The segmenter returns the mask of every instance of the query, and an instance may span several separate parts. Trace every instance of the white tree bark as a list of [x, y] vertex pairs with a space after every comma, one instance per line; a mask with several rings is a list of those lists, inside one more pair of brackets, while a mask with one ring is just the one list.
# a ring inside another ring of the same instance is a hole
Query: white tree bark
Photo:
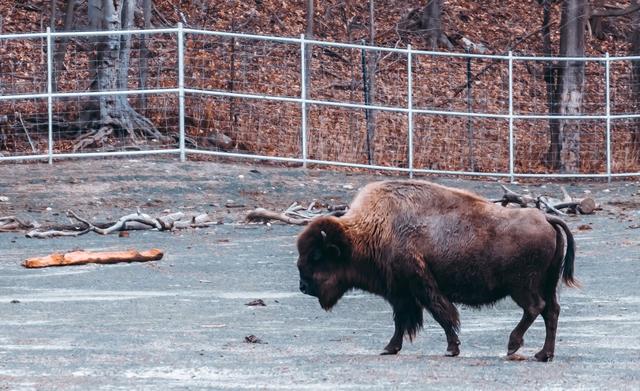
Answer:
[[[131, 35], [113, 34], [97, 38], [97, 51], [93, 66], [93, 77], [92, 90], [99, 91], [126, 90], [128, 86], [129, 61], [131, 48]], [[96, 99], [98, 118], [93, 118], [95, 125], [92, 127], [111, 126], [115, 131], [127, 134], [134, 139], [140, 136], [160, 139], [164, 138], [150, 121], [135, 111], [129, 103], [126, 95], [103, 95]], [[89, 23], [92, 29], [111, 31], [127, 30], [133, 28], [133, 16], [135, 4], [135, 0], [88, 0]]]
[[[583, 57], [585, 52], [585, 33], [587, 4], [586, 0], [565, 0], [562, 6], [560, 48], [560, 56]], [[561, 80], [559, 110], [561, 115], [580, 115], [582, 111], [582, 103], [584, 80], [584, 61], [563, 61], [561, 71]], [[560, 168], [561, 172], [570, 173], [578, 173], [580, 169], [580, 125], [578, 120], [563, 120], [560, 125], [559, 134], [561, 163]]]
[[[640, 61], [632, 60], [631, 81], [633, 112], [640, 112]], [[635, 11], [633, 14], [631, 23], [632, 31], [630, 38], [631, 44], [630, 55], [635, 56], [640, 55], [640, 11]], [[632, 123], [631, 142], [631, 153], [633, 158], [640, 163], [640, 119], [634, 119]]]
[[428, 0], [427, 3], [423, 9], [421, 17], [421, 26], [424, 31], [425, 38], [426, 38], [428, 47], [434, 50], [441, 46], [451, 49], [452, 47], [451, 43], [442, 30], [442, 20], [443, 0]]

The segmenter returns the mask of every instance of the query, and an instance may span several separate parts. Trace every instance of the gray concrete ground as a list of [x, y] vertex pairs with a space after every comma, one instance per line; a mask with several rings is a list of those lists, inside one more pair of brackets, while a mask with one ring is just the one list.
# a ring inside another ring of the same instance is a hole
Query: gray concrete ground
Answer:
[[[579, 245], [575, 271], [584, 287], [560, 290], [561, 312], [555, 362], [543, 364], [531, 361], [516, 362], [505, 360], [507, 337], [522, 312], [508, 299], [482, 311], [461, 307], [461, 357], [445, 358], [445, 336], [428, 316], [425, 329], [396, 356], [378, 356], [393, 332], [391, 308], [380, 298], [358, 291], [348, 294], [330, 314], [322, 311], [314, 298], [298, 293], [295, 240], [300, 228], [276, 224], [272, 226], [238, 224], [246, 210], [257, 205], [283, 209], [292, 201], [347, 202], [359, 186], [380, 176], [195, 162], [182, 164], [168, 161], [98, 160], [39, 165], [0, 165], [0, 195], [10, 199], [0, 205], [0, 215], [16, 214], [45, 223], [65, 222], [63, 211], [72, 208], [100, 220], [129, 213], [139, 207], [152, 214], [167, 210], [204, 210], [217, 215], [226, 223], [212, 228], [177, 232], [132, 232], [128, 238], [90, 234], [83, 237], [34, 240], [17, 233], [0, 233], [0, 389], [17, 390], [313, 389], [427, 389], [640, 389], [640, 229], [632, 228], [640, 223], [640, 187], [637, 182], [565, 184], [576, 195], [589, 191], [604, 207], [597, 215], [568, 218]], [[167, 254], [159, 263], [99, 265], [28, 270], [19, 265], [26, 257], [79, 248], [95, 250], [161, 247]], [[502, 193], [495, 181], [437, 180], [442, 183], [472, 189], [490, 197], [499, 197]], [[526, 335], [523, 353], [530, 357], [543, 345], [544, 325], [539, 318]], [[558, 185], [539, 183], [512, 187], [521, 191], [558, 193]], [[266, 307], [248, 307], [244, 303], [261, 298]], [[247, 335], [255, 335], [265, 343], [245, 343]], [[225, 208], [230, 199], [245, 208]]]

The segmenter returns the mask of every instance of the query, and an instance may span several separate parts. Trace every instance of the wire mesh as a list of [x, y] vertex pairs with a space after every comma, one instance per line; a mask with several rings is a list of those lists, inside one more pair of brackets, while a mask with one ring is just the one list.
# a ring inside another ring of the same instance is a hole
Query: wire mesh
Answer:
[[[408, 160], [407, 139], [407, 114], [387, 111], [356, 109], [319, 105], [309, 105], [308, 128], [307, 132], [308, 136], [309, 159], [371, 165], [406, 168]], [[373, 124], [373, 132], [367, 130], [369, 124]]]
[[[142, 95], [77, 96], [54, 98], [53, 105], [53, 153], [82, 153], [156, 150], [174, 148], [178, 148], [178, 106], [176, 94], [145, 94], [143, 104]], [[114, 118], [114, 114], [104, 107], [117, 107], [118, 118]], [[103, 122], [102, 118], [107, 118], [111, 121], [119, 121], [117, 126], [111, 126], [111, 123]], [[128, 123], [130, 127], [120, 126]]]
[[0, 95], [13, 95], [46, 93], [47, 89], [47, 45], [46, 38], [23, 38], [5, 39], [0, 35], [0, 75]]
[[141, 34], [125, 34], [116, 32], [112, 35], [102, 36], [54, 36], [52, 43], [53, 47], [53, 91], [59, 93], [90, 91], [129, 91], [147, 89], [177, 88], [177, 41], [176, 34]]
[[309, 54], [312, 58], [308, 62], [308, 72], [310, 81], [309, 90], [309, 98], [314, 100], [391, 107], [407, 107], [407, 58], [405, 53], [392, 52], [358, 47], [347, 48], [316, 44], [309, 44]]
[[[521, 119], [514, 121], [515, 151], [515, 174], [531, 173], [536, 174], [561, 173], [566, 174], [601, 174], [606, 173], [606, 124], [604, 120], [564, 120], [560, 121], [541, 119]], [[565, 139], [559, 136], [560, 143], [554, 144], [563, 146], [559, 152], [552, 148], [552, 131], [564, 134]], [[575, 157], [568, 156], [573, 148], [577, 148]], [[576, 163], [563, 165], [562, 160], [567, 162], [575, 160]], [[576, 140], [572, 145], [571, 140]]]
[[417, 169], [476, 172], [483, 173], [508, 173], [509, 152], [508, 145], [508, 121], [503, 119], [478, 118], [442, 115], [414, 114], [414, 164]]
[[612, 164], [612, 172], [616, 174], [634, 172], [640, 172], [640, 119], [635, 118], [631, 119], [622, 119], [612, 121], [611, 128], [612, 150], [611, 156]]
[[0, 158], [5, 157], [31, 156], [45, 154], [48, 152], [48, 121], [47, 98], [22, 98], [14, 100], [0, 100]]
[[258, 99], [243, 99], [232, 97], [223, 97], [191, 93], [185, 95], [185, 116], [187, 144], [190, 148], [207, 151], [239, 153], [253, 155], [274, 156], [296, 158], [301, 157], [301, 113], [299, 104], [293, 103], [267, 101]]
[[300, 98], [301, 61], [300, 56], [300, 45], [296, 43], [286, 43], [240, 37], [231, 37], [210, 35], [194, 33], [187, 33], [185, 37], [185, 85], [195, 89], [218, 91], [249, 94]]
[[640, 112], [640, 60], [631, 61], [623, 60], [611, 61], [610, 70], [610, 77], [611, 115], [617, 115], [636, 114]]
[[567, 63], [575, 65], [584, 65], [582, 88], [580, 102], [580, 115], [606, 115], [606, 107], [605, 66], [603, 60], [583, 61], [569, 61], [520, 60], [515, 57], [513, 69], [513, 77], [514, 113], [520, 115], [560, 115], [558, 104], [562, 95], [562, 86], [559, 85], [561, 68]]
[[[639, 172], [640, 120], [627, 117], [640, 114], [640, 59], [610, 59], [610, 112], [613, 117], [607, 118], [607, 61], [603, 58], [580, 60], [513, 57], [513, 72], [510, 76], [507, 57], [486, 57], [412, 51], [412, 64], [407, 64], [408, 51], [364, 46], [303, 41], [292, 39], [178, 29], [103, 33], [52, 34], [52, 110], [50, 124], [47, 103], [47, 36], [0, 36], [0, 160], [48, 154], [48, 127], [52, 127], [53, 153], [68, 156], [89, 152], [160, 151], [179, 147], [178, 136], [182, 119], [186, 124], [186, 147], [191, 152], [227, 152], [243, 156], [302, 159], [302, 136], [306, 128], [307, 157], [311, 160], [404, 169], [409, 168], [409, 127], [413, 124], [414, 168], [421, 169], [487, 174], [510, 173], [509, 97], [513, 95], [515, 174], [606, 174], [610, 157], [614, 174]], [[559, 68], [568, 63], [585, 65], [579, 115], [601, 117], [576, 119], [534, 119], [518, 117], [559, 115], [560, 88], [553, 86]], [[178, 35], [184, 33], [184, 84], [179, 84]], [[412, 71], [412, 114], [408, 113], [409, 67]], [[179, 94], [185, 86], [185, 117], [181, 117]], [[607, 123], [611, 123], [611, 157], [607, 156]], [[302, 103], [303, 89], [309, 102]]]
[[508, 114], [508, 62], [501, 59], [472, 58], [439, 56], [435, 56], [423, 54], [414, 54], [413, 73], [414, 92], [413, 97], [414, 107], [418, 109], [495, 114]]

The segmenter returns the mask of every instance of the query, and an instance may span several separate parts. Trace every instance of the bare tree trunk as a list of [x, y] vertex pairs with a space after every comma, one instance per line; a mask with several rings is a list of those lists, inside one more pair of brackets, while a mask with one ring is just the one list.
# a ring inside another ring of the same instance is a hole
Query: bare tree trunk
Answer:
[[[586, 9], [587, 5], [586, 0], [564, 0], [562, 7], [560, 42], [560, 56], [577, 57], [584, 56], [585, 46]], [[584, 61], [563, 61], [562, 66], [559, 109], [561, 115], [580, 115], [582, 111], [582, 105], [584, 78]], [[562, 120], [560, 126], [560, 132], [559, 136], [561, 149], [560, 153], [561, 161], [560, 168], [561, 172], [576, 173], [580, 171], [580, 126], [577, 120]]]
[[423, 10], [421, 17], [421, 27], [424, 31], [425, 38], [427, 42], [427, 46], [432, 49], [436, 49], [440, 46], [450, 49], [452, 48], [452, 44], [442, 30], [442, 18], [443, 0], [428, 0]]
[[[146, 34], [142, 34], [140, 38], [140, 72], [139, 74], [140, 88], [146, 89], [147, 85], [148, 71], [148, 61], [149, 51], [147, 45], [147, 38]], [[151, 22], [152, 0], [143, 0], [143, 9], [144, 29], [151, 29]], [[142, 94], [140, 97], [141, 101], [141, 109], [146, 111], [147, 102], [146, 95]]]
[[[631, 78], [632, 100], [632, 108], [634, 113], [640, 112], [640, 61], [634, 60], [632, 61]], [[640, 12], [635, 12], [632, 17], [632, 33], [630, 38], [631, 42], [630, 55], [635, 56], [640, 55]], [[636, 162], [640, 163], [640, 119], [633, 119], [631, 137], [632, 155]]]
[[[308, 99], [310, 95], [311, 79], [312, 49], [308, 43], [305, 47], [305, 62], [303, 66], [305, 67], [305, 79], [300, 81], [305, 85], [305, 94], [304, 98]], [[306, 9], [306, 24], [305, 39], [314, 39], [314, 0], [307, 0]], [[305, 104], [305, 116], [307, 123], [309, 120], [309, 106]], [[302, 144], [307, 140], [301, 141], [300, 147], [302, 148]], [[307, 124], [304, 124], [306, 129]]]
[[[369, 86], [367, 87], [369, 103], [371, 104], [375, 104], [375, 87], [376, 73], [379, 55], [379, 52], [373, 52], [367, 59], [367, 80], [364, 81]], [[369, 114], [366, 116], [367, 142], [367, 155], [369, 158], [369, 164], [375, 164], [375, 158], [373, 141], [375, 136], [376, 127], [375, 126], [375, 111], [371, 110], [367, 110]], [[369, 0], [369, 43], [371, 46], [375, 46], [375, 20], [374, 13], [375, 9], [374, 0]]]
[[[546, 84], [546, 88], [548, 112], [551, 116], [559, 113], [558, 103], [559, 99], [559, 82], [561, 79], [560, 68], [552, 61], [545, 61], [544, 66], [544, 77]], [[546, 164], [556, 171], [560, 166], [560, 121], [557, 119], [549, 119], [549, 129], [550, 143], [548, 152], [546, 158]], [[543, 10], [543, 22], [542, 26], [543, 42], [543, 51], [545, 56], [553, 56], [551, 43], [550, 20], [551, 7], [553, 0], [542, 0]]]
[[[64, 61], [68, 43], [68, 38], [62, 37], [60, 39], [54, 54], [54, 67], [53, 90], [58, 91], [57, 84], [58, 76], [60, 75], [64, 66]], [[74, 10], [80, 0], [67, 0], [67, 6], [65, 12], [63, 31], [71, 31], [74, 23]]]
[[[50, 5], [50, 31], [55, 33], [56, 29], [57, 9], [56, 3], [56, 0], [51, 0]], [[56, 80], [56, 76], [55, 71], [51, 76], [53, 91], [57, 91], [56, 86], [57, 85]], [[55, 48], [55, 44], [54, 47]]]
[[[131, 40], [131, 35], [113, 34], [96, 39], [98, 43], [96, 57], [92, 64], [93, 68], [92, 74], [94, 78], [91, 90], [99, 91], [124, 90], [128, 88], [128, 75]], [[136, 139], [136, 130], [141, 136], [164, 140], [168, 139], [161, 135], [150, 121], [135, 111], [129, 103], [126, 95], [118, 95], [112, 94], [98, 97], [91, 105], [96, 105], [98, 114], [95, 119], [95, 113], [91, 112], [94, 129], [106, 126], [117, 132], [128, 134], [131, 138]], [[89, 0], [89, 17], [91, 28], [110, 31], [117, 31], [123, 29], [130, 29], [133, 25], [134, 0]]]

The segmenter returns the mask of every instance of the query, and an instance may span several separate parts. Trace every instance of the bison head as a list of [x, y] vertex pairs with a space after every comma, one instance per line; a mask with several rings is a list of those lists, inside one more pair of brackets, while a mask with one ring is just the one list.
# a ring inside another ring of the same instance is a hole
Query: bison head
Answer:
[[330, 310], [349, 288], [347, 276], [351, 259], [351, 247], [342, 223], [337, 217], [322, 217], [313, 220], [300, 235], [297, 242], [299, 256], [297, 264], [300, 276], [300, 288], [301, 292], [318, 298], [323, 309]]

